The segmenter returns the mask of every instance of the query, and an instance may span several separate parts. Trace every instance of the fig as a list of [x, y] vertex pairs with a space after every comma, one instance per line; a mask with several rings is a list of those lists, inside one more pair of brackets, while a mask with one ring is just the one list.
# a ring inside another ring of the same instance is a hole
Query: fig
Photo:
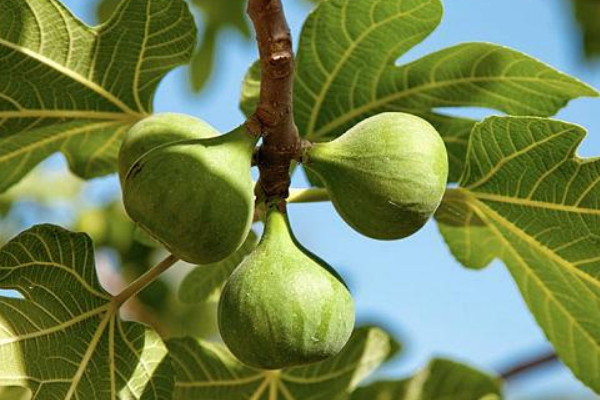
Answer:
[[344, 220], [359, 233], [375, 239], [386, 240], [400, 239], [412, 235], [424, 225], [439, 206], [446, 187], [448, 171], [448, 160], [444, 142], [433, 126], [419, 117], [404, 113], [394, 112], [380, 114], [363, 120], [334, 141], [314, 144], [306, 149], [303, 158], [305, 168], [316, 175], [326, 187], [334, 207]]
[[177, 141], [184, 140], [206, 138], [217, 136], [219, 132], [207, 123], [199, 119], [185, 114], [167, 113], [161, 113], [146, 118], [140, 121], [131, 127], [126, 134], [120, 149], [119, 156], [119, 176], [122, 184], [127, 173], [134, 163], [138, 159], [146, 153], [156, 147]]
[[[127, 148], [120, 153], [122, 169], [128, 171], [121, 177], [124, 205], [128, 214], [139, 226], [161, 243], [176, 256], [185, 261], [196, 264], [208, 264], [220, 261], [234, 252], [244, 241], [250, 229], [253, 216], [254, 195], [252, 178], [250, 172], [252, 154], [257, 141], [243, 126], [227, 134], [210, 138], [198, 138], [212, 134], [212, 129], [207, 125], [198, 121], [189, 123], [184, 119], [178, 119], [172, 127], [163, 120], [155, 126], [133, 126], [133, 132], [139, 139], [126, 140]], [[126, 166], [136, 157], [130, 168]], [[167, 143], [153, 147], [160, 142]]]
[[337, 354], [348, 341], [354, 326], [354, 303], [346, 285], [331, 267], [299, 245], [291, 232], [287, 216], [276, 208], [270, 207], [267, 213], [267, 219], [264, 233], [257, 247], [233, 272], [223, 289], [218, 306], [218, 323], [223, 340], [233, 354], [244, 363], [253, 367], [265, 369], [277, 369], [317, 362]]

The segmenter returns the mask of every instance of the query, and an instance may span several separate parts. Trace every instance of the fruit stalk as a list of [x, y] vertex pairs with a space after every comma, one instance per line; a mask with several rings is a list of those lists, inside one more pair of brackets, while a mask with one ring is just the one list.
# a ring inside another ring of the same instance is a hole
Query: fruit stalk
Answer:
[[245, 124], [251, 133], [263, 136], [263, 142], [257, 153], [256, 161], [261, 175], [256, 189], [259, 199], [263, 198], [267, 200], [287, 198], [290, 184], [290, 176], [289, 172], [292, 160], [299, 160], [301, 144], [293, 115], [293, 100], [294, 58], [291, 33], [285, 16], [281, 0], [249, 0], [247, 11], [254, 25], [260, 55], [261, 75], [261, 87], [258, 108]]

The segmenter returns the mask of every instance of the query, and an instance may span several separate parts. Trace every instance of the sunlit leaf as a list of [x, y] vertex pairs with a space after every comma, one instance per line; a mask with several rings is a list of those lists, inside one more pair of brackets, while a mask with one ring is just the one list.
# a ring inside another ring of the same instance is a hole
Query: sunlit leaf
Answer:
[[564, 362], [587, 385], [600, 393], [600, 257], [600, 159], [583, 160], [577, 157], [576, 150], [586, 134], [584, 128], [563, 122], [538, 118], [493, 117], [476, 126], [471, 136], [465, 171], [460, 181], [460, 188], [448, 190], [437, 216], [441, 231], [455, 256], [468, 267], [481, 268], [495, 258], [500, 258], [508, 267], [531, 311]]
[[[597, 92], [588, 86], [524, 54], [508, 48], [487, 43], [465, 43], [439, 51], [402, 66], [395, 65], [397, 59], [423, 40], [439, 25], [442, 15], [442, 6], [440, 0], [331, 0], [320, 3], [304, 24], [297, 53], [295, 89], [295, 119], [301, 135], [312, 141], [327, 141], [339, 136], [354, 125], [368, 117], [382, 112], [395, 111], [411, 113], [427, 119], [439, 130], [448, 147], [450, 162], [450, 181], [454, 182], [459, 178], [463, 168], [469, 134], [475, 121], [454, 118], [444, 114], [443, 107], [484, 107], [515, 115], [552, 116], [571, 99], [583, 96], [596, 96]], [[247, 103], [254, 101], [248, 97], [249, 89], [245, 89], [242, 108], [246, 111], [252, 109]], [[249, 74], [249, 84], [256, 86], [256, 74]]]
[[23, 232], [0, 249], [0, 288], [17, 290], [24, 298], [0, 297], [0, 386], [20, 386], [28, 388], [36, 399], [170, 399], [173, 386], [173, 372], [166, 356], [167, 349], [156, 333], [140, 324], [120, 321], [117, 308], [109, 294], [100, 286], [95, 270], [92, 243], [87, 235], [69, 232], [56, 226], [40, 225]]
[[350, 392], [367, 376], [391, 355], [399, 346], [381, 328], [359, 328], [339, 355], [326, 361], [307, 366], [274, 371], [258, 370], [244, 366], [236, 360], [222, 346], [188, 338], [171, 340], [168, 345], [176, 373], [176, 383], [175, 398], [219, 399], [236, 400], [286, 400], [299, 399], [330, 400], [340, 398]]
[[154, 92], [162, 77], [173, 68], [189, 60], [196, 36], [194, 23], [184, 0], [129, 0], [122, 3], [107, 23], [95, 28], [88, 27], [56, 0], [5, 0], [0, 3], [0, 126], [0, 192], [5, 190], [20, 179], [38, 163], [55, 152], [63, 152], [75, 174], [89, 178], [116, 171], [116, 157], [122, 137], [130, 125], [151, 112]]
[[21, 387], [14, 386], [10, 387], [0, 387], [0, 398], [3, 400], [28, 400], [32, 398], [32, 393], [28, 389]]

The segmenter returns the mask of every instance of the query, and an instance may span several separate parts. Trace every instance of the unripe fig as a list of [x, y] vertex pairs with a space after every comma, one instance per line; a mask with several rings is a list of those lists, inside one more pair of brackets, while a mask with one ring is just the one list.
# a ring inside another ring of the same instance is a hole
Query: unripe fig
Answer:
[[277, 369], [320, 361], [337, 354], [348, 341], [354, 326], [354, 305], [351, 295], [342, 280], [328, 265], [299, 245], [291, 232], [286, 215], [274, 208], [269, 208], [264, 234], [257, 248], [234, 271], [222, 291], [218, 312], [219, 329], [225, 343], [233, 354], [247, 365], [264, 369]]
[[409, 114], [395, 112], [380, 114], [362, 121], [338, 138], [330, 142], [318, 143], [309, 148], [304, 155], [304, 166], [321, 179], [327, 189], [334, 206], [343, 219], [357, 231], [371, 238], [386, 240], [400, 239], [411, 235], [423, 226], [439, 206], [446, 187], [448, 171], [448, 161], [445, 146], [439, 134], [427, 121]]
[[137, 123], [129, 129], [122, 143], [119, 154], [119, 175], [122, 185], [128, 171], [139, 158], [149, 151], [159, 146], [177, 141], [183, 140], [207, 138], [216, 136], [220, 133], [207, 123], [199, 119], [185, 114], [165, 113], [161, 113], [145, 118]]
[[[249, 134], [243, 126], [229, 133], [212, 138], [181, 140], [157, 146], [139, 157], [121, 178], [124, 204], [128, 214], [134, 221], [178, 257], [187, 262], [198, 264], [207, 264], [220, 261], [235, 251], [244, 241], [250, 229], [253, 215], [253, 183], [250, 173], [252, 155], [257, 139]], [[172, 131], [160, 126], [153, 130], [147, 127], [148, 139], [189, 136], [194, 138], [205, 135], [210, 129], [200, 123], [188, 124], [189, 132], [180, 124]], [[141, 138], [137, 148], [146, 149]], [[121, 164], [125, 165], [128, 161], [124, 159]]]

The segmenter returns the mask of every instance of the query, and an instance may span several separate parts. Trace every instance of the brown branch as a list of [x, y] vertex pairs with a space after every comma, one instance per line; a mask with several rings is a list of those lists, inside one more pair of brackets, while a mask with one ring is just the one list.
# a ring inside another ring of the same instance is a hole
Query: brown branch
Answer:
[[549, 364], [558, 361], [557, 355], [552, 351], [542, 354], [537, 356], [531, 359], [526, 360], [508, 368], [500, 373], [501, 378], [506, 381], [510, 380], [516, 377], [524, 374], [530, 372], [535, 369]]
[[281, 0], [249, 0], [247, 11], [254, 25], [259, 49], [261, 70], [261, 86], [259, 103], [256, 112], [245, 122], [252, 134], [263, 136], [263, 142], [258, 151], [256, 159], [260, 174], [257, 190], [259, 198], [265, 197], [269, 200], [277, 198], [283, 199], [287, 197], [290, 184], [290, 168], [292, 160], [299, 159], [300, 153], [300, 140], [293, 116], [293, 101], [294, 59], [291, 34], [285, 17]]

